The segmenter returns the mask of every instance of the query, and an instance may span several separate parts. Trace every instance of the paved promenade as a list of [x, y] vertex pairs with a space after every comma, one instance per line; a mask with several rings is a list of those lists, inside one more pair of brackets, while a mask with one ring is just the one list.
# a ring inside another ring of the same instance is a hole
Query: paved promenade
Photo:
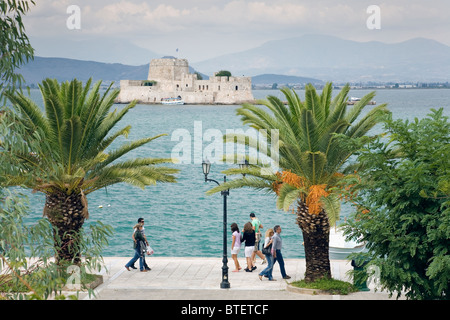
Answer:
[[[105, 257], [106, 270], [100, 272], [103, 276], [103, 283], [95, 289], [96, 297], [90, 297], [86, 294], [82, 294], [80, 298], [86, 300], [237, 300], [252, 301], [256, 298], [260, 300], [393, 300], [396, 298], [389, 298], [388, 293], [373, 291], [373, 285], [369, 284], [370, 291], [353, 293], [348, 295], [314, 295], [288, 291], [288, 282], [302, 279], [305, 271], [305, 259], [285, 259], [286, 273], [292, 277], [288, 280], [282, 279], [278, 264], [274, 264], [273, 277], [278, 281], [259, 280], [258, 273], [265, 268], [266, 264], [262, 265], [259, 257], [256, 264], [257, 269], [250, 273], [243, 270], [234, 273], [234, 264], [232, 260], [228, 260], [230, 289], [220, 289], [222, 266], [222, 258], [152, 257], [147, 256], [146, 259], [151, 271], [143, 272], [136, 270], [127, 271], [124, 266], [131, 257]], [[333, 278], [351, 282], [346, 272], [352, 269], [349, 261], [341, 260], [332, 260], [331, 265]], [[245, 266], [245, 259], [241, 258], [240, 263], [243, 269]]]

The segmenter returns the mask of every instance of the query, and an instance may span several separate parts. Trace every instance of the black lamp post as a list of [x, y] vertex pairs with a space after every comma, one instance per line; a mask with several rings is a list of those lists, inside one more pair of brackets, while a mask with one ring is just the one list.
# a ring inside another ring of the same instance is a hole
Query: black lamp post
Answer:
[[[228, 263], [227, 254], [227, 235], [226, 231], [227, 223], [227, 197], [229, 194], [229, 190], [221, 191], [221, 195], [223, 196], [223, 258], [222, 263], [223, 261], [222, 272], [222, 281], [220, 285], [221, 288], [224, 289], [230, 288], [230, 284], [228, 280], [228, 270], [227, 261]], [[208, 175], [210, 171], [211, 163], [207, 160], [203, 160], [202, 166], [203, 172], [205, 176], [205, 182], [209, 181], [214, 182], [218, 185], [221, 184], [217, 181], [212, 179], [208, 179]], [[226, 182], [226, 176], [224, 176], [224, 182]]]
[[[244, 160], [240, 163], [239, 164], [240, 169], [247, 169], [249, 167], [249, 163], [248, 160], [244, 159], [246, 160]], [[245, 178], [245, 173], [243, 173], [242, 174]]]

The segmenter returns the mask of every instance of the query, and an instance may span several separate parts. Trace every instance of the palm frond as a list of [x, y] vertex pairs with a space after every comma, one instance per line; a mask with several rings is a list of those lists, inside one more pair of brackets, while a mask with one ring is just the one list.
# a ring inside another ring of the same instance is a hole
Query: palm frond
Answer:
[[86, 185], [82, 185], [85, 191], [85, 195], [105, 187], [118, 183], [126, 183], [143, 189], [149, 185], [154, 185], [158, 183], [172, 183], [176, 182], [175, 174], [179, 172], [179, 169], [165, 167], [147, 166], [133, 167], [135, 168], [124, 167], [120, 164], [115, 164], [105, 168], [95, 176], [95, 181], [87, 180]]
[[153, 137], [141, 139], [139, 140], [133, 141], [123, 145], [117, 149], [116, 149], [112, 151], [108, 154], [108, 158], [104, 161], [100, 163], [94, 168], [93, 172], [96, 172], [100, 170], [121, 157], [131, 151], [152, 141], [162, 136], [168, 135], [166, 134], [160, 134], [158, 135]]
[[61, 151], [62, 147], [62, 142], [60, 134], [63, 123], [64, 117], [64, 108], [60, 101], [59, 96], [60, 87], [58, 83], [55, 79], [46, 79], [39, 86], [43, 97], [45, 112], [46, 110], [46, 117], [49, 124], [50, 129], [55, 137], [55, 145], [58, 145], [58, 150]]
[[341, 202], [339, 198], [336, 194], [332, 193], [325, 197], [322, 197], [320, 201], [322, 205], [322, 206], [326, 212], [329, 219], [330, 225], [334, 225], [340, 218], [341, 206]]
[[300, 143], [302, 150], [308, 150], [312, 152], [318, 151], [318, 127], [312, 111], [311, 110], [307, 110], [302, 113], [302, 116], [300, 122], [302, 130], [302, 135], [299, 139], [298, 143]]
[[218, 192], [234, 189], [237, 189], [247, 187], [260, 191], [264, 191], [267, 193], [273, 193], [273, 183], [265, 179], [256, 178], [250, 177], [243, 177], [245, 178], [230, 180], [225, 182], [211, 189], [206, 192], [207, 195], [211, 195]]
[[67, 172], [71, 173], [72, 169], [72, 165], [77, 162], [78, 152], [80, 143], [81, 131], [81, 122], [78, 116], [76, 116], [69, 119], [64, 119], [63, 125], [61, 129], [62, 151], [61, 153], [63, 157], [63, 161], [67, 167]]
[[[280, 172], [301, 176], [303, 186], [309, 186], [313, 190], [304, 190], [299, 187], [289, 187], [288, 183], [278, 180], [276, 176], [271, 179], [264, 179], [258, 172], [258, 166], [246, 170], [236, 169], [230, 169], [223, 172], [231, 175], [245, 173], [247, 181], [240, 179], [212, 189], [208, 194], [232, 188], [249, 187], [273, 189], [278, 195], [278, 208], [288, 209], [300, 197], [304, 197], [310, 212], [320, 212], [319, 198], [326, 196], [323, 201], [325, 210], [330, 210], [331, 220], [335, 219], [338, 211], [333, 193], [343, 177], [340, 173], [344, 165], [355, 150], [356, 143], [350, 143], [338, 137], [344, 136], [348, 139], [361, 139], [388, 112], [384, 104], [374, 108], [361, 118], [362, 110], [376, 94], [372, 92], [366, 95], [357, 103], [349, 109], [347, 103], [350, 85], [346, 84], [336, 96], [332, 97], [332, 83], [327, 83], [319, 96], [311, 84], [305, 85], [305, 99], [303, 103], [295, 91], [287, 88], [280, 89], [286, 98], [288, 105], [284, 105], [281, 100], [273, 96], [268, 96], [266, 100], [258, 101], [258, 106], [245, 104], [235, 112], [241, 117], [242, 123], [258, 130], [266, 130], [268, 147], [275, 142], [275, 138], [279, 140], [278, 151], [276, 155], [265, 148], [259, 147], [254, 140], [242, 136], [234, 143], [239, 143], [247, 147], [253, 147], [257, 152], [274, 160], [275, 156], [279, 157]], [[272, 137], [268, 130], [277, 130], [277, 137]]]
[[4, 92], [5, 96], [10, 100], [13, 106], [21, 115], [21, 122], [28, 128], [33, 131], [37, 128], [41, 128], [44, 132], [48, 134], [49, 130], [49, 126], [47, 120], [42, 114], [40, 109], [30, 98], [26, 97], [23, 93], [19, 93], [15, 95], [9, 92]]
[[269, 166], [262, 166], [252, 165], [254, 166], [250, 166], [246, 169], [235, 168], [231, 168], [226, 170], [223, 170], [222, 173], [226, 175], [240, 175], [244, 174], [247, 176], [251, 176], [256, 177], [267, 180], [268, 181], [276, 181], [276, 176], [271, 170]]
[[386, 107], [386, 104], [382, 104], [377, 106], [371, 110], [356, 124], [351, 127], [346, 134], [350, 137], [354, 138], [358, 138], [363, 136], [378, 123], [386, 116], [390, 113]]
[[86, 154], [87, 158], [91, 158], [93, 154], [95, 154], [104, 153], [107, 148], [119, 137], [122, 136], [126, 138], [128, 135], [131, 129], [131, 125], [129, 125], [119, 130], [112, 135], [104, 139], [94, 148], [90, 148], [89, 152], [87, 153]]
[[296, 203], [296, 202], [301, 196], [305, 191], [305, 190], [300, 189], [286, 183], [284, 183], [281, 187], [278, 194], [277, 203], [277, 208], [286, 211], [288, 211], [291, 206]]
[[288, 105], [293, 122], [299, 122], [300, 116], [303, 109], [305, 109], [305, 108], [296, 92], [287, 88], [282, 88], [281, 91], [284, 95], [288, 103]]
[[[91, 87], [92, 79], [87, 80], [86, 86], [76, 79], [60, 83], [54, 79], [46, 79], [39, 86], [44, 102], [44, 113], [29, 99], [19, 93], [11, 93], [10, 99], [17, 114], [14, 121], [20, 121], [20, 128], [25, 127], [28, 131], [13, 130], [12, 137], [23, 140], [23, 148], [7, 148], [1, 156], [9, 156], [15, 159], [9, 163], [16, 163], [22, 171], [33, 177], [27, 181], [29, 187], [44, 192], [51, 192], [58, 189], [69, 194], [82, 185], [89, 189], [87, 193], [113, 183], [126, 182], [142, 187], [160, 182], [176, 182], [175, 174], [178, 170], [171, 168], [157, 167], [158, 164], [172, 162], [171, 159], [145, 158], [120, 161], [125, 154], [163, 135], [130, 142], [108, 152], [106, 150], [118, 136], [127, 136], [131, 126], [126, 126], [112, 134], [110, 133], [137, 102], [132, 103], [118, 111], [109, 112], [119, 92], [119, 89], [112, 90], [111, 84], [104, 94], [100, 93], [101, 80], [97, 82]], [[7, 178], [12, 183], [19, 180], [12, 177]]]
[[322, 91], [322, 93], [320, 97], [320, 103], [324, 110], [324, 118], [327, 119], [328, 119], [330, 112], [330, 108], [332, 97], [332, 83], [330, 82], [328, 82], [324, 87]]
[[367, 94], [363, 97], [358, 102], [354, 104], [352, 108], [347, 112], [346, 119], [349, 123], [353, 123], [356, 120], [363, 110], [374, 97], [375, 96], [375, 92], [370, 92], [372, 93]]

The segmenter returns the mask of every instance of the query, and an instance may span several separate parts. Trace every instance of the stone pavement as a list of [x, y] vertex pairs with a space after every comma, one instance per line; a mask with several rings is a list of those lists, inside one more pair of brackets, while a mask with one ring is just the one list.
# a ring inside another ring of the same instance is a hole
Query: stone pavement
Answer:
[[[262, 265], [258, 257], [256, 263], [257, 269], [250, 273], [243, 270], [234, 273], [234, 261], [228, 259], [230, 289], [221, 289], [222, 258], [174, 257], [145, 257], [151, 271], [145, 272], [135, 270], [127, 271], [124, 266], [131, 257], [104, 257], [106, 269], [100, 272], [103, 276], [103, 283], [95, 289], [95, 297], [82, 293], [79, 299], [90, 300], [244, 300], [251, 301], [255, 299], [264, 300], [395, 300], [394, 296], [390, 299], [387, 293], [374, 291], [373, 285], [369, 284], [370, 291], [353, 293], [348, 295], [317, 295], [292, 292], [288, 290], [288, 282], [299, 280], [303, 278], [305, 270], [305, 259], [285, 259], [286, 273], [292, 277], [288, 280], [282, 279], [278, 263], [274, 265], [273, 276], [278, 281], [259, 280], [258, 274], [265, 268], [266, 264]], [[346, 273], [352, 269], [350, 261], [342, 260], [331, 260], [332, 278], [352, 282]], [[240, 258], [241, 268], [245, 268], [245, 259]]]

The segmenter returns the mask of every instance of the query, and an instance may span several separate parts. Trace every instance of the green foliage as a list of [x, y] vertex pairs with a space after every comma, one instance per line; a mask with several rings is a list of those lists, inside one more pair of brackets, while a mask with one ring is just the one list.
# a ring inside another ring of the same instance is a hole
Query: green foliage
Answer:
[[226, 70], [221, 70], [219, 71], [214, 75], [218, 77], [225, 76], [229, 77], [232, 76], [231, 72]]
[[352, 292], [356, 292], [359, 290], [352, 284], [344, 281], [332, 279], [328, 277], [324, 277], [313, 282], [306, 282], [305, 280], [301, 280], [290, 283], [292, 285], [301, 288], [314, 289], [326, 291], [334, 295], [347, 295]]
[[197, 80], [203, 80], [203, 76], [198, 72], [195, 72], [196, 76], [197, 76]]
[[[0, 102], [4, 102], [6, 97], [18, 97], [19, 104], [24, 106], [21, 119], [8, 109], [0, 110], [0, 268], [0, 299], [45, 299], [52, 295], [57, 299], [64, 299], [60, 292], [69, 279], [67, 265], [55, 264], [53, 257], [58, 244], [58, 238], [54, 243], [53, 238], [56, 233], [47, 220], [41, 219], [33, 225], [25, 225], [23, 220], [27, 213], [27, 204], [24, 196], [3, 187], [10, 185], [22, 185], [35, 186], [42, 183], [47, 178], [61, 175], [61, 163], [52, 163], [56, 158], [61, 161], [63, 154], [71, 167], [74, 157], [72, 145], [79, 146], [80, 140], [70, 133], [77, 131], [81, 126], [80, 119], [73, 116], [73, 111], [80, 97], [74, 88], [79, 86], [66, 86], [66, 92], [59, 92], [60, 97], [68, 97], [65, 102], [66, 119], [63, 123], [60, 111], [64, 108], [56, 103], [58, 99], [44, 99], [52, 110], [49, 122], [56, 123], [61, 132], [56, 131], [47, 123], [33, 103], [22, 94], [21, 88], [24, 78], [14, 70], [32, 59], [34, 52], [25, 33], [22, 17], [29, 9], [30, 4], [35, 5], [34, 0], [26, 1], [5, 0], [0, 2]], [[86, 279], [87, 270], [91, 271], [100, 270], [102, 262], [100, 252], [108, 243], [107, 238], [112, 235], [111, 227], [99, 223], [91, 225], [88, 232], [82, 230], [76, 235], [79, 239], [77, 250], [86, 258], [76, 266], [81, 279]], [[58, 135], [67, 139], [66, 144], [59, 138], [60, 151], [64, 151], [57, 156], [53, 152], [52, 138]], [[94, 94], [90, 102], [106, 101]], [[77, 169], [75, 176], [81, 177], [81, 170]], [[18, 87], [21, 93], [14, 93]], [[74, 299], [77, 295], [72, 295], [68, 298]], [[82, 92], [87, 93], [89, 86]], [[48, 155], [50, 160], [45, 163]], [[102, 107], [108, 107], [107, 103]]]
[[357, 149], [349, 142], [364, 138], [371, 128], [380, 121], [389, 112], [384, 104], [376, 106], [363, 115], [362, 111], [370, 100], [374, 97], [375, 92], [367, 94], [357, 103], [349, 108], [347, 103], [350, 86], [346, 85], [334, 98], [332, 94], [332, 84], [328, 83], [319, 95], [312, 84], [305, 86], [305, 98], [302, 102], [296, 92], [287, 88], [282, 89], [287, 105], [276, 96], [268, 96], [266, 100], [258, 101], [258, 105], [245, 104], [237, 110], [244, 125], [248, 125], [264, 136], [266, 141], [255, 143], [256, 138], [242, 134], [230, 134], [224, 136], [225, 142], [242, 144], [247, 148], [271, 159], [277, 173], [265, 164], [254, 161], [246, 155], [226, 155], [227, 160], [241, 161], [245, 157], [249, 162], [249, 169], [234, 169], [223, 171], [227, 174], [241, 174], [245, 173], [245, 177], [228, 181], [208, 191], [207, 195], [230, 189], [248, 187], [277, 194], [277, 208], [296, 211], [297, 217], [296, 222], [303, 233], [306, 264], [305, 280], [312, 281], [330, 273], [328, 245], [328, 236], [330, 223], [334, 223], [339, 216], [340, 210], [340, 196], [346, 189], [351, 174], [347, 174], [348, 159]]
[[144, 86], [154, 86], [158, 83], [156, 81], [152, 80], [143, 80], [141, 85]]
[[[267, 146], [249, 136], [233, 134], [224, 137], [225, 141], [243, 144], [249, 148], [257, 148], [257, 151], [270, 158], [279, 164], [280, 171], [288, 171], [302, 178], [305, 183], [304, 189], [296, 188], [286, 183], [282, 185], [277, 203], [278, 207], [286, 210], [299, 199], [301, 193], [307, 194], [311, 185], [327, 185], [327, 191], [335, 192], [337, 184], [342, 180], [342, 176], [335, 173], [345, 173], [348, 158], [357, 149], [348, 142], [365, 137], [369, 130], [389, 112], [384, 104], [374, 107], [363, 116], [359, 117], [369, 101], [373, 99], [375, 92], [370, 93], [365, 96], [356, 104], [350, 107], [347, 103], [350, 86], [346, 86], [332, 99], [332, 83], [327, 83], [320, 96], [311, 84], [307, 85], [305, 89], [305, 100], [301, 101], [296, 92], [287, 88], [280, 89], [284, 95], [288, 105], [275, 96], [268, 96], [266, 100], [259, 101], [260, 105], [245, 104], [236, 111], [244, 124], [266, 133]], [[265, 165], [248, 158], [251, 167], [247, 171], [237, 170], [227, 170], [227, 174], [239, 175], [246, 172], [245, 178], [235, 180], [214, 188], [207, 193], [210, 194], [230, 188], [250, 187], [271, 192], [276, 191], [273, 184], [277, 179], [276, 174], [268, 169]], [[328, 199], [327, 204], [332, 218], [336, 217], [338, 211], [336, 199]], [[242, 158], [246, 155], [238, 155], [235, 159]], [[231, 160], [228, 154], [227, 161]], [[342, 136], [338, 140], [337, 135]]]
[[35, 1], [20, 1], [6, 0], [0, 2], [0, 54], [0, 103], [4, 103], [3, 91], [14, 91], [16, 87], [20, 88], [24, 80], [22, 75], [16, 73], [15, 69], [33, 59], [34, 51], [25, 32], [22, 18], [29, 10], [30, 4], [34, 5]]
[[[19, 193], [10, 191], [2, 188], [0, 193], [0, 295], [7, 299], [46, 299], [52, 296], [60, 296], [61, 292], [67, 284], [70, 277], [69, 271], [70, 264], [64, 265], [57, 265], [54, 260], [55, 248], [53, 240], [53, 228], [46, 219], [42, 219], [31, 225], [24, 224], [24, 219], [28, 213], [27, 199]], [[89, 226], [89, 230], [80, 232], [81, 241], [78, 249], [85, 258], [82, 263], [76, 266], [80, 279], [89, 279], [88, 273], [100, 271], [103, 264], [101, 252], [108, 244], [108, 239], [112, 234], [112, 228], [99, 222]], [[93, 294], [93, 290], [88, 290], [89, 294]], [[81, 285], [80, 290], [85, 288]]]
[[[392, 293], [397, 292], [398, 297], [404, 290], [408, 299], [449, 299], [450, 269], [450, 190], [448, 186], [450, 179], [450, 125], [447, 117], [443, 117], [443, 109], [433, 111], [426, 119], [412, 121], [390, 120], [385, 123], [386, 136], [370, 143], [363, 148], [358, 156], [358, 161], [365, 165], [360, 172], [359, 197], [355, 200], [361, 209], [350, 220], [347, 227], [347, 234], [354, 239], [360, 238], [366, 242], [371, 265], [379, 267], [381, 285]], [[363, 208], [369, 210], [362, 213]]]
[[[169, 159], [146, 158], [122, 160], [126, 154], [164, 135], [163, 134], [126, 143], [115, 149], [110, 148], [111, 144], [120, 137], [127, 137], [132, 126], [127, 126], [114, 132], [119, 122], [136, 103], [132, 103], [120, 110], [111, 110], [119, 91], [108, 88], [104, 94], [100, 92], [101, 80], [91, 87], [91, 79], [84, 85], [76, 80], [59, 84], [55, 79], [46, 79], [39, 85], [44, 102], [44, 112], [29, 98], [21, 93], [12, 93], [6, 94], [14, 109], [6, 112], [0, 119], [7, 128], [4, 132], [6, 136], [0, 146], [0, 156], [13, 167], [22, 168], [18, 171], [3, 172], [1, 167], [0, 173], [9, 185], [22, 185], [48, 194], [60, 190], [69, 195], [82, 189], [85, 195], [102, 188], [116, 183], [125, 182], [143, 188], [148, 185], [153, 185], [157, 182], [175, 182], [176, 169], [156, 166], [158, 164], [173, 161]], [[22, 123], [17, 131], [15, 123]], [[21, 148], [14, 147], [18, 140]], [[29, 175], [21, 175], [24, 170]]]

